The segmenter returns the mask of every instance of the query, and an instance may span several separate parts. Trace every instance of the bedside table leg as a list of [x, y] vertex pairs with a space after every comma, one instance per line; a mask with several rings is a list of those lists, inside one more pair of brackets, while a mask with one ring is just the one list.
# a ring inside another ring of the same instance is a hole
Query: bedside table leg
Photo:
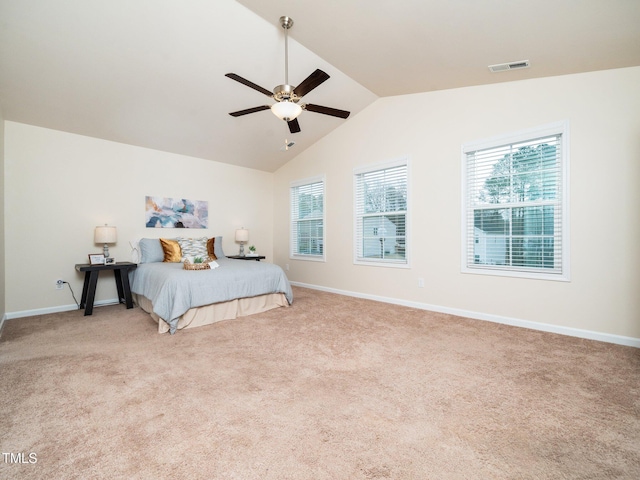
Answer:
[[133, 308], [133, 303], [128, 274], [128, 269], [123, 268], [113, 271], [116, 279], [116, 283], [118, 291], [119, 301], [121, 303], [125, 303], [127, 309]]
[[123, 284], [125, 299], [126, 308], [129, 309], [133, 308], [133, 300], [131, 291], [130, 286], [128, 270], [122, 270], [123, 274]]
[[123, 286], [122, 277], [123, 269], [114, 269], [113, 271], [117, 288], [118, 298], [119, 303], [123, 303], [124, 295], [123, 290]]
[[93, 309], [96, 289], [99, 271], [86, 272], [89, 276], [88, 285], [85, 277], [86, 296], [83, 288], [83, 298], [85, 299], [85, 303], [84, 307], [85, 309], [84, 316], [92, 315], [92, 311]]
[[90, 273], [88, 270], [85, 274], [84, 282], [83, 287], [80, 305], [80, 308], [83, 309], [85, 308], [87, 297], [88, 288], [90, 280]]

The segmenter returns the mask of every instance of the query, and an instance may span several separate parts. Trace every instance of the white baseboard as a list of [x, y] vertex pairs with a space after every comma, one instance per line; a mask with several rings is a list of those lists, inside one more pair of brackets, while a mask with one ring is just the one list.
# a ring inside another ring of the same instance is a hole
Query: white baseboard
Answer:
[[629, 337], [561, 326], [536, 322], [514, 318], [434, 305], [411, 301], [349, 291], [292, 281], [291, 285], [354, 297], [372, 300], [430, 311], [449, 314], [468, 318], [515, 326], [581, 338], [640, 348], [640, 338]]
[[[5, 318], [8, 320], [33, 316], [77, 310], [80, 308], [75, 304], [67, 305], [37, 309], [5, 313]], [[118, 299], [107, 299], [107, 300], [94, 301], [94, 307], [115, 304], [119, 303]]]

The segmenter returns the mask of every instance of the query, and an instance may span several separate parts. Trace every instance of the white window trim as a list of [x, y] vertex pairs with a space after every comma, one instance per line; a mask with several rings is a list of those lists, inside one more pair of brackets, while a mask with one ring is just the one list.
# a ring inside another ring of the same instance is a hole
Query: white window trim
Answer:
[[[327, 228], [326, 221], [327, 199], [326, 190], [327, 186], [326, 181], [326, 176], [324, 174], [290, 182], [289, 195], [289, 258], [292, 260], [298, 260], [318, 262], [326, 262], [326, 255], [327, 249], [326, 236]], [[291, 206], [291, 189], [297, 187], [298, 187], [321, 182], [323, 185], [323, 212], [322, 216], [323, 226], [323, 246], [322, 255], [312, 255], [295, 253], [294, 249], [292, 231], [292, 226], [293, 222]]]
[[[409, 156], [405, 156], [393, 160], [385, 161], [353, 168], [353, 264], [356, 265], [381, 267], [390, 268], [403, 268], [407, 269], [411, 268], [411, 242], [410, 238], [411, 230], [411, 164]], [[405, 223], [405, 261], [399, 262], [387, 259], [371, 260], [362, 260], [358, 258], [358, 251], [357, 238], [358, 234], [357, 215], [357, 175], [393, 167], [406, 165], [407, 173], [407, 205]]]
[[[568, 119], [533, 128], [522, 130], [509, 134], [501, 135], [487, 139], [467, 143], [462, 146], [461, 158], [462, 174], [461, 203], [462, 207], [461, 226], [461, 273], [559, 281], [570, 282], [570, 188], [569, 169], [570, 157], [569, 124]], [[534, 271], [529, 272], [500, 269], [493, 269], [488, 266], [471, 268], [467, 266], [468, 228], [467, 216], [469, 205], [467, 178], [467, 153], [475, 151], [529, 140], [537, 137], [561, 134], [562, 163], [561, 167], [562, 181], [562, 198], [561, 247], [562, 251], [561, 266], [561, 273], [551, 274]]]

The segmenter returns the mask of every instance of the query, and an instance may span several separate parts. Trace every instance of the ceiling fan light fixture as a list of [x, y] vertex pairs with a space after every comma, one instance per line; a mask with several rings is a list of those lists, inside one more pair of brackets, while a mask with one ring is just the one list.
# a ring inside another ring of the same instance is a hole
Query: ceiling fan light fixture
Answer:
[[278, 102], [271, 106], [271, 111], [279, 118], [288, 122], [293, 120], [301, 114], [302, 110], [301, 106], [293, 102], [289, 101], [282, 101]]

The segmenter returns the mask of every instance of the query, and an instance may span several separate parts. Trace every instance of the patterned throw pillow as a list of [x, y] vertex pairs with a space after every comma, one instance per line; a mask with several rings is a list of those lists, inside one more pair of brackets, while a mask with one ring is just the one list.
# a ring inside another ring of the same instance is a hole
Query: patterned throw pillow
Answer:
[[207, 243], [208, 239], [206, 236], [201, 238], [177, 238], [177, 242], [179, 243], [182, 253], [182, 258], [187, 257], [199, 257], [205, 260], [208, 256]]
[[164, 257], [163, 261], [168, 262], [175, 263], [180, 262], [182, 257], [180, 244], [175, 240], [161, 238], [160, 240], [164, 253]]

